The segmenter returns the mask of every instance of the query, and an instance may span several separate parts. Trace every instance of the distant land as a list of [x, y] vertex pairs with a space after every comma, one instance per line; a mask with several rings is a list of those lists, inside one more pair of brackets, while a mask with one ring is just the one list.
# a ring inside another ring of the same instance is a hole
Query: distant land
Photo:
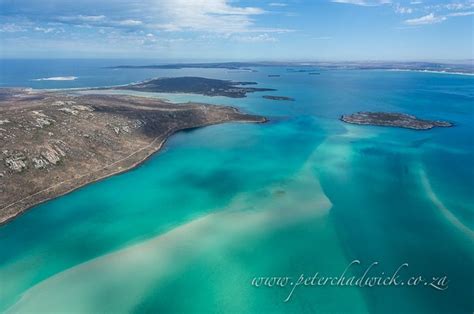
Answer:
[[347, 123], [366, 125], [385, 126], [405, 128], [417, 130], [427, 130], [436, 127], [449, 127], [453, 126], [452, 123], [444, 121], [439, 121], [423, 120], [411, 115], [400, 113], [376, 112], [360, 112], [349, 115], [345, 115], [341, 116], [341, 120]]
[[[361, 62], [234, 62], [212, 63], [185, 63], [167, 64], [145, 65], [121, 65], [109, 67], [119, 69], [141, 69], [173, 69], [196, 68], [218, 68], [232, 70], [252, 70], [252, 67], [288, 67], [287, 72], [291, 73], [306, 72], [315, 72], [320, 69], [336, 69], [359, 70], [389, 70], [412, 71], [432, 72], [474, 75], [474, 60], [466, 60], [461, 62], [392, 62], [373, 61]], [[292, 67], [305, 67], [305, 69], [295, 69]]]
[[243, 98], [248, 93], [264, 91], [274, 91], [274, 89], [268, 88], [263, 88], [245, 87], [249, 85], [256, 85], [256, 82], [238, 82], [225, 80], [213, 79], [198, 77], [176, 77], [174, 78], [159, 78], [148, 80], [143, 82], [109, 88], [109, 89], [128, 90], [147, 92], [168, 93], [187, 93], [200, 94], [208, 96], [222, 96], [234, 98]]
[[34, 205], [64, 194], [84, 185], [133, 168], [162, 147], [167, 138], [177, 131], [232, 121], [261, 123], [267, 121], [264, 117], [242, 113], [233, 107], [209, 105], [196, 103], [172, 104], [156, 99], [119, 95], [73, 95], [57, 92], [49, 92], [27, 89], [0, 89], [0, 224], [7, 222]]

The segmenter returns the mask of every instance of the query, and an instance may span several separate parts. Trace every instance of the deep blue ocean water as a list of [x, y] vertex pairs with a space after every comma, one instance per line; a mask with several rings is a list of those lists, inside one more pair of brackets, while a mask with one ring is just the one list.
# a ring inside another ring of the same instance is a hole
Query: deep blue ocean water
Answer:
[[[319, 75], [289, 72], [285, 67], [258, 67], [256, 72], [209, 69], [156, 70], [144, 69], [109, 69], [112, 65], [156, 63], [148, 60], [4, 60], [0, 62], [0, 87], [17, 86], [52, 89], [118, 85], [163, 76], [195, 76], [258, 82], [258, 86], [278, 89], [268, 94], [294, 97], [295, 102], [281, 102], [263, 99], [260, 92], [241, 99], [180, 94], [147, 94], [177, 102], [195, 101], [236, 106], [243, 111], [264, 115], [271, 119], [267, 124], [223, 124], [180, 133], [171, 138], [164, 149], [136, 169], [87, 186], [67, 195], [37, 206], [0, 229], [0, 312], [144, 312], [257, 313], [261, 312], [450, 313], [473, 313], [474, 155], [474, 77], [469, 76], [414, 72], [321, 70]], [[292, 287], [253, 287], [253, 277], [270, 276], [291, 276], [296, 280], [301, 274], [337, 276], [354, 260], [361, 260], [362, 266], [351, 268], [351, 275], [361, 276], [370, 263], [377, 262], [370, 275], [391, 274], [403, 263], [409, 263], [400, 273], [403, 279], [418, 275], [428, 279], [446, 276], [449, 281], [448, 289], [441, 291], [426, 285], [375, 287], [298, 286], [289, 302], [283, 302]], [[339, 120], [341, 114], [370, 110], [404, 112], [424, 118], [452, 121], [456, 127], [423, 131], [345, 124]], [[73, 81], [49, 81], [36, 79], [76, 76]]]

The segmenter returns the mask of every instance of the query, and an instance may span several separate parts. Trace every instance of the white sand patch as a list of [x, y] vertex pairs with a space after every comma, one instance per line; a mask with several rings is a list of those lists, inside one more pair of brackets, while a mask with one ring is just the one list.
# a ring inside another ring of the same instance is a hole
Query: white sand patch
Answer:
[[60, 76], [58, 77], [51, 77], [43, 78], [33, 79], [33, 81], [73, 81], [78, 79], [78, 77], [74, 76]]

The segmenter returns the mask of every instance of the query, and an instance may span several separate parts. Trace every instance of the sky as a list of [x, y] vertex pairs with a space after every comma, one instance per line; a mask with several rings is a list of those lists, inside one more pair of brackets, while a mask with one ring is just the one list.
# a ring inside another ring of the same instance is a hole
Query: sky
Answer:
[[294, 61], [390, 60], [413, 61], [458, 60], [474, 59], [474, 0], [308, 0], [93, 0], [0, 0], [0, 58], [150, 58], [164, 60], [209, 61], [271, 61], [275, 60]]

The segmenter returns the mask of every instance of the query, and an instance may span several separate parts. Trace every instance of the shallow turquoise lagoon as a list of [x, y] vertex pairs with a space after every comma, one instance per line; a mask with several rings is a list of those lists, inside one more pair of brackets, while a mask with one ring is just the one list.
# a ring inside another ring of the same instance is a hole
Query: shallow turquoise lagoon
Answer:
[[[121, 70], [119, 75], [93, 64], [70, 65], [68, 73], [39, 64], [32, 73], [14, 79], [4, 76], [0, 83], [5, 86], [24, 85], [47, 88], [110, 85], [159, 76], [192, 75], [259, 82], [259, 86], [277, 88], [270, 94], [294, 97], [296, 102], [281, 102], [262, 99], [260, 92], [243, 99], [171, 94], [157, 95], [175, 102], [196, 101], [230, 105], [271, 118], [268, 124], [225, 124], [179, 133], [170, 139], [163, 150], [132, 171], [93, 184], [34, 208], [0, 229], [0, 310], [8, 313], [97, 312], [285, 313], [335, 312], [374, 313], [469, 313], [473, 311], [474, 214], [473, 120], [474, 78], [456, 75], [375, 71], [321, 71], [321, 76], [287, 72], [286, 68], [257, 68], [258, 72], [195, 69], [181, 70]], [[402, 263], [409, 263], [400, 273], [401, 280], [419, 276], [429, 279], [446, 276], [450, 283], [444, 292], [428, 285], [371, 287], [297, 286], [288, 302], [284, 302], [293, 287], [256, 287], [251, 284], [254, 277], [291, 276], [296, 283], [301, 274], [339, 276], [354, 259], [362, 264], [349, 269], [348, 275], [361, 276], [370, 264], [377, 262], [370, 275], [392, 274]], [[364, 110], [409, 112], [424, 118], [450, 120], [456, 127], [419, 132], [408, 130], [344, 124], [338, 120], [340, 114]], [[38, 86], [30, 78], [75, 74], [79, 81], [61, 82], [61, 86]], [[267, 74], [281, 74], [280, 78], [270, 78]]]

